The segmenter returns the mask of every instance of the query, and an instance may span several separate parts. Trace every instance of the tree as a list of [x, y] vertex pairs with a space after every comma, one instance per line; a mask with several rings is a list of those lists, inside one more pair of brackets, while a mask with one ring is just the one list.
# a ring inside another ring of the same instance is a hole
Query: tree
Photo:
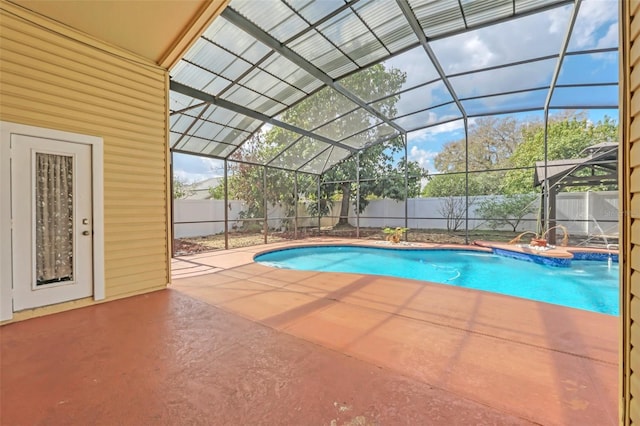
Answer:
[[[434, 165], [438, 171], [445, 174], [430, 180], [425, 187], [423, 196], [432, 197], [440, 197], [453, 195], [448, 189], [453, 189], [460, 195], [464, 195], [464, 175], [447, 175], [446, 173], [465, 172], [465, 145], [469, 146], [469, 171], [482, 171], [505, 167], [513, 153], [522, 140], [522, 130], [528, 126], [513, 117], [498, 118], [494, 117], [483, 117], [476, 120], [469, 128], [468, 143], [463, 139], [446, 143], [441, 151], [434, 159]], [[469, 189], [471, 195], [477, 195], [492, 194], [499, 190], [499, 181], [490, 175], [479, 173], [469, 174]]]
[[[344, 225], [348, 224], [348, 213], [350, 205], [359, 205], [359, 213], [362, 213], [372, 197], [389, 198], [400, 201], [405, 199], [405, 162], [403, 157], [394, 162], [394, 155], [400, 152], [403, 148], [402, 141], [399, 137], [388, 142], [371, 147], [361, 153], [359, 162], [361, 179], [359, 191], [355, 189], [356, 171], [356, 162], [353, 158], [339, 164], [327, 172], [323, 177], [325, 184], [321, 185], [321, 202], [328, 207], [332, 205], [334, 199], [339, 198], [341, 202], [338, 225]], [[408, 161], [407, 165], [408, 181], [407, 193], [410, 198], [419, 194], [421, 178], [426, 176], [426, 171], [416, 162]], [[359, 192], [360, 199], [356, 202], [356, 197]]]
[[[404, 171], [403, 160], [397, 161], [403, 147], [401, 138], [396, 138], [386, 142], [370, 146], [359, 155], [359, 173], [363, 180], [358, 191], [354, 190], [353, 183], [357, 178], [356, 162], [353, 156], [331, 168], [323, 176], [320, 197], [321, 214], [326, 214], [334, 199], [342, 199], [340, 214], [340, 223], [347, 223], [349, 204], [355, 204], [356, 192], [360, 194], [359, 206], [362, 212], [371, 196], [387, 196], [397, 199], [404, 199]], [[310, 129], [335, 140], [341, 140], [347, 135], [352, 135], [342, 142], [355, 147], [364, 147], [383, 138], [382, 126], [375, 126], [377, 121], [363, 109], [354, 109], [355, 104], [332, 88], [324, 88], [281, 114], [280, 120], [304, 129]], [[257, 134], [233, 155], [233, 159], [254, 163], [263, 164], [272, 161], [282, 167], [304, 164], [306, 160], [324, 151], [327, 145], [312, 138], [302, 138], [298, 135], [282, 128], [275, 127], [267, 132]], [[266, 191], [263, 190], [262, 168], [241, 163], [235, 163], [229, 186], [230, 197], [244, 200], [257, 214], [263, 207], [263, 196], [272, 204], [292, 205], [295, 196], [293, 189], [293, 173], [269, 168]], [[386, 69], [383, 64], [377, 64], [341, 81], [352, 92], [370, 99], [382, 99], [375, 104], [378, 111], [391, 118], [396, 115], [395, 105], [399, 96], [391, 96], [399, 91], [406, 80], [406, 74], [396, 69]], [[311, 176], [299, 174], [299, 187], [302, 194], [317, 201], [318, 195]], [[409, 174], [417, 177], [411, 188], [417, 195], [420, 177], [424, 176], [424, 172], [416, 162], [408, 165]]]
[[[601, 142], [618, 140], [618, 125], [609, 117], [605, 116], [603, 120], [594, 123], [589, 120], [585, 113], [579, 113], [568, 111], [549, 120], [547, 131], [547, 159], [552, 160], [580, 158], [583, 150], [588, 147]], [[517, 148], [511, 157], [509, 163], [510, 167], [533, 167], [536, 161], [544, 161], [544, 127], [541, 125], [528, 127], [523, 133], [523, 141]], [[506, 174], [503, 185], [503, 192], [508, 194], [527, 193], [533, 191], [533, 172], [529, 170], [512, 170]]]
[[194, 194], [194, 191], [189, 185], [186, 181], [178, 177], [173, 177], [173, 199], [181, 199], [186, 198]]
[[[428, 176], [428, 182], [422, 191], [421, 196], [427, 197], [465, 196], [467, 183], [464, 173], [457, 173], [453, 174], [441, 174]], [[493, 194], [499, 189], [500, 179], [496, 179], [494, 174], [482, 173], [468, 173], [468, 185], [469, 195], [473, 196]]]
[[[469, 159], [469, 170], [488, 170], [501, 167], [506, 163], [522, 139], [522, 123], [513, 117], [498, 118], [494, 117], [483, 117], [478, 119], [470, 126], [468, 137]], [[442, 150], [434, 159], [434, 164], [437, 170], [442, 173], [453, 172], [465, 172], [465, 138], [450, 142], [444, 145]]]
[[[469, 152], [469, 171], [509, 168], [527, 168], [508, 171], [498, 183], [495, 179], [485, 179], [480, 182], [490, 186], [479, 188], [477, 194], [490, 194], [494, 193], [513, 194], [529, 193], [533, 191], [533, 173], [531, 169], [537, 161], [544, 160], [544, 123], [539, 119], [519, 121], [513, 117], [500, 118], [491, 117], [477, 119], [470, 127], [468, 140]], [[584, 149], [597, 143], [617, 140], [618, 126], [609, 116], [596, 123], [590, 121], [585, 112], [564, 111], [549, 118], [547, 133], [547, 160], [579, 158]], [[435, 157], [434, 162], [437, 170], [443, 173], [465, 171], [465, 139], [445, 143], [442, 152]], [[442, 182], [432, 180], [426, 185], [443, 186]], [[429, 189], [426, 193], [439, 191]]]
[[[429, 176], [429, 181], [422, 192], [422, 196], [427, 197], [436, 197], [441, 198], [440, 203], [437, 209], [441, 216], [446, 219], [447, 231], [457, 231], [463, 222], [466, 216], [467, 206], [467, 198], [465, 198], [466, 180], [465, 175], [461, 173], [446, 175], [435, 175]], [[475, 195], [481, 191], [481, 184], [477, 176], [469, 174], [469, 195], [468, 202], [470, 208], [475, 202]]]
[[[519, 210], [520, 202], [524, 204], [533, 190], [533, 174], [531, 167], [544, 158], [544, 124], [541, 120], [518, 121], [514, 117], [478, 119], [469, 129], [469, 171], [509, 168], [527, 168], [515, 170], [475, 173], [468, 174], [470, 202], [475, 202], [475, 195], [510, 194], [515, 196], [506, 198], [503, 206], [498, 202], [486, 204], [484, 210], [488, 217], [497, 218], [492, 224], [516, 227], [527, 213]], [[596, 123], [589, 121], [585, 113], [566, 111], [551, 118], [548, 124], [547, 135], [549, 160], [580, 157], [585, 148], [600, 142], [617, 140], [617, 125], [609, 116]], [[453, 229], [467, 210], [464, 200], [457, 197], [465, 195], [465, 173], [446, 174], [452, 172], [465, 172], [465, 140], [461, 139], [444, 145], [443, 151], [434, 158], [436, 169], [444, 174], [432, 176], [421, 194], [426, 197], [445, 197], [440, 211]], [[514, 194], [528, 194], [519, 197]]]
[[[455, 196], [449, 196], [443, 198], [437, 209], [441, 216], [446, 219], [446, 226], [448, 231], [457, 231], [465, 220], [467, 211], [467, 205], [465, 197]], [[468, 204], [469, 208], [473, 205], [475, 200], [470, 199]]]
[[209, 187], [209, 197], [210, 199], [219, 200], [224, 200], [224, 184], [220, 184], [214, 187]]
[[533, 193], [528, 194], [511, 194], [500, 197], [493, 197], [481, 202], [477, 211], [480, 216], [488, 222], [489, 226], [493, 229], [507, 225], [511, 226], [513, 231], [517, 231], [517, 228], [526, 215], [534, 212], [536, 208], [535, 203], [537, 199], [537, 195]]

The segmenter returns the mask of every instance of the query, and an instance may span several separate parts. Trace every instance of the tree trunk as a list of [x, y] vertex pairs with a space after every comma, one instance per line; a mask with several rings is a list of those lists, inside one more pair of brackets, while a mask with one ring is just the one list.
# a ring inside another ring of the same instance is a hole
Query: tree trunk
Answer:
[[339, 186], [341, 186], [342, 198], [340, 214], [338, 225], [348, 225], [348, 216], [350, 200], [351, 186], [349, 182], [344, 182]]

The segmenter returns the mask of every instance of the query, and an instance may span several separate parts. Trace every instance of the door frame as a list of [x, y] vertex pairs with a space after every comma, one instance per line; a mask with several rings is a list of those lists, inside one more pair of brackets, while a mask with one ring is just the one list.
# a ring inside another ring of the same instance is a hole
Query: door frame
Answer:
[[89, 145], [91, 149], [93, 231], [93, 300], [105, 300], [104, 247], [104, 204], [103, 187], [104, 177], [103, 158], [103, 139], [99, 137], [44, 128], [4, 121], [0, 121], [0, 321], [13, 319], [13, 271], [11, 201], [11, 158], [10, 143], [11, 135], [15, 134]]

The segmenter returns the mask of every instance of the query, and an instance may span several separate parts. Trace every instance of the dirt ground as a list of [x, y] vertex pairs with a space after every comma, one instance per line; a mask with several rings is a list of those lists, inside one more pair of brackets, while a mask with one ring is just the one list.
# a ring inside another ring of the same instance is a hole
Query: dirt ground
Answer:
[[[219, 234], [200, 237], [174, 239], [174, 256], [191, 254], [224, 249], [225, 241], [224, 234]], [[465, 244], [465, 235], [464, 231], [447, 232], [442, 230], [409, 230], [406, 237], [408, 242], [424, 242], [446, 244]], [[237, 233], [229, 233], [229, 248], [236, 248], [265, 244], [263, 233]], [[299, 230], [298, 241], [313, 236], [332, 236], [344, 238], [356, 238], [356, 229], [352, 227], [322, 229], [319, 234], [314, 230]], [[479, 240], [508, 241], [515, 237], [518, 233], [501, 231], [469, 231], [469, 241]], [[387, 237], [380, 228], [360, 228], [359, 238], [367, 240], [383, 240]], [[293, 232], [270, 232], [267, 238], [267, 243], [295, 240]]]
[[[225, 234], [217, 234], [201, 237], [174, 239], [174, 256], [178, 256], [225, 249]], [[407, 233], [406, 238], [408, 242], [420, 242], [442, 244], [465, 244], [465, 230], [448, 232], [444, 230], [414, 230], [410, 229]], [[309, 237], [322, 236], [333, 236], [343, 238], [358, 238], [356, 228], [348, 226], [336, 228], [322, 228], [318, 234], [317, 229], [299, 229], [297, 239], [302, 240]], [[246, 247], [265, 244], [264, 234], [260, 232], [231, 232], [228, 238], [230, 248]], [[470, 230], [468, 235], [469, 243], [478, 240], [504, 242], [510, 241], [519, 234], [519, 232], [483, 230]], [[359, 228], [359, 239], [370, 240], [384, 240], [387, 235], [379, 228]], [[267, 243], [279, 242], [296, 239], [293, 232], [279, 232], [273, 231], [268, 234]], [[601, 241], [594, 240], [586, 244], [584, 236], [570, 236], [569, 245], [574, 246], [587, 246], [598, 247], [603, 245]], [[618, 240], [609, 242], [617, 244]], [[523, 238], [524, 243], [528, 238]]]

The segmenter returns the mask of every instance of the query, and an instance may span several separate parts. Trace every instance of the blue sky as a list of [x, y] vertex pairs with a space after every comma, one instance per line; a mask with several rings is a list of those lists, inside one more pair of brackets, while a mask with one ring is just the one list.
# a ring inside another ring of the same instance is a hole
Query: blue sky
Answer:
[[[447, 74], [456, 93], [463, 99], [514, 90], [525, 90], [550, 85], [557, 60], [551, 59], [470, 75], [454, 76], [458, 73], [559, 53], [572, 10], [572, 4], [534, 15], [435, 41], [431, 43], [443, 69]], [[567, 51], [571, 53], [581, 50], [618, 47], [617, 0], [584, 0]], [[566, 56], [556, 84], [616, 83], [618, 76], [618, 56], [615, 52]], [[425, 168], [433, 172], [433, 159], [446, 143], [463, 137], [462, 124], [459, 120], [408, 133], [410, 159], [417, 161]], [[463, 101], [466, 112], [472, 115], [480, 111], [495, 111], [542, 106], [547, 95], [547, 89]], [[550, 106], [589, 105], [595, 107], [617, 105], [618, 86], [604, 87], [556, 88]], [[386, 61], [384, 66], [402, 69], [408, 76], [402, 90], [410, 89], [437, 77], [437, 72], [420, 47]], [[221, 160], [174, 154], [174, 174], [185, 181], [194, 182], [221, 175], [223, 164]], [[423, 107], [448, 101], [452, 98], [442, 83], [435, 83], [405, 92], [397, 105], [399, 115], [411, 113]], [[459, 115], [454, 106], [449, 106], [400, 118], [397, 123], [408, 129], [449, 120]], [[589, 118], [595, 122], [607, 115], [618, 122], [618, 111], [614, 109], [588, 109]], [[542, 117], [541, 111], [516, 114], [522, 121], [533, 116]]]

